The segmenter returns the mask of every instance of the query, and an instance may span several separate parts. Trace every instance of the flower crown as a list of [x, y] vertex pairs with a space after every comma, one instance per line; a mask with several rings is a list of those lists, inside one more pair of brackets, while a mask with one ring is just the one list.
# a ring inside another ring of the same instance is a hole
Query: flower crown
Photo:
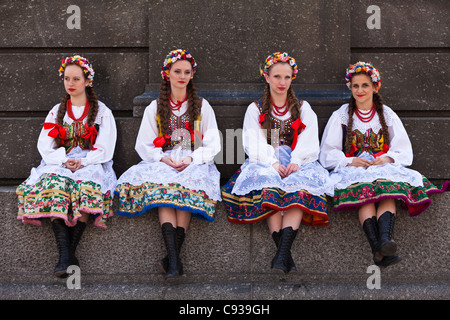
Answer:
[[95, 72], [94, 71], [91, 64], [87, 59], [77, 55], [69, 57], [62, 59], [62, 63], [59, 69], [59, 74], [62, 80], [63, 78], [64, 80], [64, 71], [67, 65], [70, 64], [75, 64], [79, 66], [83, 69], [84, 73], [87, 74], [87, 78], [89, 81], [88, 87], [92, 87], [93, 85], [93, 81]]
[[180, 49], [177, 49], [172, 51], [166, 56], [161, 72], [161, 76], [167, 80], [170, 80], [168, 79], [169, 71], [170, 69], [172, 64], [179, 60], [182, 60], [191, 59], [192, 69], [191, 79], [193, 78], [195, 71], [196, 73], [197, 64], [194, 59], [193, 57], [188, 51]]
[[260, 74], [261, 76], [266, 75], [268, 75], [268, 71], [270, 67], [274, 64], [278, 62], [285, 62], [290, 64], [290, 65], [293, 69], [293, 74], [292, 79], [293, 81], [296, 77], [297, 72], [298, 74], [298, 67], [294, 58], [289, 55], [288, 53], [284, 52], [275, 52], [267, 57], [265, 61], [264, 68], [260, 70]]
[[351, 87], [351, 78], [353, 74], [362, 72], [368, 75], [373, 83], [377, 91], [380, 89], [381, 85], [381, 80], [379, 71], [373, 66], [371, 62], [363, 62], [359, 61], [359, 62], [349, 66], [346, 71], [346, 76], [345, 78], [347, 87], [350, 89]]

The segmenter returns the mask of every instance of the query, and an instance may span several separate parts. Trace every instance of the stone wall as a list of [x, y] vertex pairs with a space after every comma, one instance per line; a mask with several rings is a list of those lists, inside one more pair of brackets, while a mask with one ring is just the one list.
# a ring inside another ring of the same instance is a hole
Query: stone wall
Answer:
[[[349, 93], [344, 84], [345, 67], [358, 60], [372, 61], [382, 74], [382, 94], [387, 105], [397, 111], [405, 125], [413, 145], [415, 157], [413, 168], [433, 180], [450, 179], [447, 157], [450, 153], [448, 134], [450, 113], [448, 100], [450, 87], [445, 70], [450, 61], [448, 7], [447, 0], [411, 1], [321, 0], [270, 1], [254, 0], [241, 1], [189, 0], [168, 2], [160, 0], [106, 1], [34, 1], [0, 2], [0, 88], [0, 147], [3, 151], [0, 157], [0, 185], [16, 185], [28, 176], [31, 168], [39, 164], [40, 158], [36, 148], [36, 141], [45, 115], [64, 95], [64, 87], [58, 76], [58, 68], [62, 57], [78, 53], [90, 59], [96, 72], [94, 86], [100, 99], [113, 110], [118, 126], [118, 140], [114, 159], [117, 176], [139, 160], [134, 145], [143, 110], [157, 94], [160, 78], [159, 71], [164, 57], [170, 50], [181, 47], [191, 51], [199, 65], [195, 80], [201, 95], [208, 99], [215, 109], [221, 131], [241, 128], [246, 105], [262, 94], [263, 83], [259, 75], [259, 68], [268, 54], [277, 51], [289, 51], [297, 60], [300, 70], [294, 86], [298, 96], [308, 101], [319, 116], [320, 133], [332, 111], [348, 100]], [[74, 4], [80, 9], [80, 29], [68, 29], [68, 22], [74, 13], [66, 9]], [[375, 14], [367, 8], [375, 4], [380, 10], [380, 29], [368, 29], [368, 20]], [[217, 166], [226, 180], [237, 168], [239, 163], [223, 164], [219, 161]]]

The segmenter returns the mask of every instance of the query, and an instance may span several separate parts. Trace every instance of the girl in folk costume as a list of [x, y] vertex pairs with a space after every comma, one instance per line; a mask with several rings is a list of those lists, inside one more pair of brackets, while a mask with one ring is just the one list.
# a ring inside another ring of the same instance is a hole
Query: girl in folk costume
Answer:
[[406, 131], [400, 119], [392, 109], [383, 104], [383, 100], [378, 92], [381, 86], [379, 71], [370, 63], [358, 62], [347, 69], [346, 82], [352, 93], [349, 103], [345, 104], [333, 113], [327, 124], [322, 138], [320, 158], [321, 164], [328, 169], [333, 169], [330, 175], [335, 182], [334, 210], [358, 210], [359, 220], [370, 244], [375, 264], [381, 267], [386, 267], [400, 261], [401, 257], [396, 254], [397, 244], [392, 240], [396, 211], [395, 199], [402, 200], [412, 217], [424, 211], [430, 204], [429, 194], [448, 190], [448, 182], [441, 188], [437, 188], [418, 172], [405, 167], [412, 164], [413, 156], [412, 147]]
[[116, 193], [119, 197], [119, 205], [118, 214], [128, 216], [137, 216], [157, 206], [162, 233], [167, 251], [167, 256], [155, 264], [164, 273], [166, 279], [174, 278], [184, 273], [179, 254], [192, 216], [209, 221], [213, 221], [217, 201], [221, 201], [220, 192], [220, 175], [213, 161], [215, 156], [221, 149], [219, 133], [214, 112], [207, 100], [198, 97], [192, 78], [196, 70], [197, 65], [191, 54], [184, 50], [179, 49], [170, 52], [167, 56], [161, 71], [162, 77], [159, 99], [153, 101], [145, 110], [137, 139], [135, 148], [142, 159], [140, 163], [130, 168], [119, 178]]
[[244, 118], [243, 129], [243, 147], [249, 158], [222, 188], [222, 196], [225, 203], [229, 221], [235, 223], [253, 223], [267, 218], [269, 230], [278, 250], [272, 261], [272, 269], [284, 273], [297, 271], [290, 250], [301, 223], [314, 226], [327, 226], [328, 222], [326, 194], [333, 195], [333, 185], [329, 180], [327, 171], [318, 163], [319, 145], [317, 117], [308, 102], [297, 99], [290, 84], [298, 72], [298, 68], [294, 59], [287, 53], [277, 52], [267, 57], [262, 74], [266, 82], [263, 98], [255, 101], [249, 105]]
[[53, 107], [46, 118], [37, 143], [38, 150], [42, 157], [41, 165], [31, 170], [31, 174], [17, 189], [19, 209], [18, 219], [26, 223], [41, 225], [41, 218], [50, 218], [59, 251], [59, 260], [54, 270], [55, 275], [59, 277], [67, 276], [66, 270], [69, 265], [78, 265], [75, 251], [91, 214], [94, 218], [94, 225], [101, 228], [106, 228], [105, 222], [112, 213], [112, 196], [117, 180], [112, 167], [112, 161], [116, 140], [116, 125], [112, 113], [97, 97], [93, 87], [94, 71], [89, 61], [79, 55], [63, 59], [59, 70], [60, 76], [63, 80], [66, 93], [61, 102]]

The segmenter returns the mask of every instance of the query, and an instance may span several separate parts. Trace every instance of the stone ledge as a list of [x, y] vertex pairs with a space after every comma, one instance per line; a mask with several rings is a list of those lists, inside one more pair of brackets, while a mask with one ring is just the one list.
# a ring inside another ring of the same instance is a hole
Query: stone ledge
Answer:
[[368, 289], [365, 280], [359, 282], [287, 281], [242, 281], [226, 280], [222, 282], [205, 278], [199, 278], [194, 281], [160, 282], [123, 282], [111, 281], [107, 282], [87, 281], [81, 281], [81, 290], [68, 289], [64, 280], [44, 283], [4, 283], [0, 282], [0, 295], [3, 300], [99, 300], [238, 300], [242, 301], [255, 300], [264, 300], [269, 305], [271, 300], [415, 300], [448, 300], [450, 296], [450, 290], [447, 282], [439, 281], [411, 281], [407, 282], [399, 281], [382, 281], [379, 289]]
[[[276, 251], [265, 222], [248, 225], [231, 224], [227, 220], [223, 203], [218, 203], [216, 221], [212, 223], [193, 219], [187, 234], [181, 255], [187, 277], [199, 275], [248, 276], [271, 275], [270, 262]], [[165, 252], [156, 210], [144, 215], [132, 218], [115, 215], [108, 221], [108, 230], [100, 230], [89, 223], [78, 249], [82, 270], [84, 275], [125, 276], [160, 276], [153, 264], [158, 259], [164, 256]], [[292, 254], [299, 270], [297, 277], [309, 279], [365, 279], [367, 267], [372, 264], [370, 249], [354, 212], [334, 213], [330, 212], [330, 227], [314, 227], [302, 226], [292, 248]], [[399, 208], [394, 237], [399, 246], [398, 253], [403, 256], [403, 262], [382, 271], [383, 275], [394, 281], [401, 279], [433, 279], [448, 276], [449, 257], [448, 252], [449, 223], [448, 206], [450, 202], [450, 193], [432, 195], [433, 202], [426, 212], [413, 218]], [[0, 223], [3, 227], [0, 237], [0, 275], [17, 279], [22, 275], [34, 274], [50, 275], [58, 256], [49, 221], [44, 221], [42, 227], [25, 225], [16, 220], [16, 201], [13, 187], [0, 187]]]

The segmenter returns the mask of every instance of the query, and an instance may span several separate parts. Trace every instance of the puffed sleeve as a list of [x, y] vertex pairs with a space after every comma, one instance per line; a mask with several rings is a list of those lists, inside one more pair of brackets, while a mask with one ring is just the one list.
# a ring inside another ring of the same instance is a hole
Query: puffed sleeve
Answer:
[[324, 168], [328, 170], [347, 166], [347, 164], [352, 162], [353, 157], [346, 157], [343, 151], [343, 133], [340, 114], [336, 110], [330, 118], [324, 130], [321, 142], [319, 158], [319, 161]]
[[[65, 147], [57, 147], [56, 143], [55, 138], [49, 136], [50, 129], [45, 129], [43, 127], [38, 138], [37, 148], [42, 158], [46, 164], [53, 165], [61, 165], [67, 161]], [[56, 119], [59, 106], [59, 104], [55, 105], [48, 114], [45, 120], [46, 123], [56, 123]]]
[[136, 140], [135, 149], [141, 158], [142, 160], [150, 162], [157, 162], [161, 160], [163, 153], [162, 147], [155, 147], [153, 143], [154, 139], [158, 137], [158, 129], [156, 117], [157, 113], [157, 101], [153, 100], [150, 105], [146, 107], [141, 123], [139, 131]]
[[257, 162], [266, 164], [271, 165], [278, 161], [275, 156], [275, 150], [271, 145], [267, 143], [267, 138], [260, 126], [259, 119], [260, 113], [258, 108], [255, 103], [251, 103], [247, 109], [244, 117], [243, 130], [243, 146], [244, 150], [248, 156], [250, 162]]
[[392, 111], [390, 111], [392, 119], [391, 125], [388, 125], [388, 129], [390, 137], [389, 151], [383, 156], [388, 156], [392, 158], [394, 162], [403, 166], [410, 166], [413, 161], [413, 156], [412, 145], [403, 124], [397, 114]]
[[85, 166], [93, 164], [98, 164], [105, 163], [112, 160], [114, 153], [117, 137], [117, 132], [115, 120], [112, 111], [99, 101], [99, 108], [102, 108], [102, 112], [101, 121], [98, 125], [99, 125], [98, 134], [96, 138], [95, 142], [93, 146], [96, 150], [91, 150], [87, 153], [86, 157], [81, 159], [81, 164]]
[[318, 133], [318, 123], [317, 116], [307, 101], [303, 101], [300, 118], [301, 122], [305, 125], [305, 129], [299, 133], [297, 143], [295, 148], [292, 152], [291, 157], [291, 162], [300, 166], [304, 164], [312, 162], [317, 160], [319, 153], [320, 149]]
[[213, 109], [207, 100], [203, 98], [202, 100], [201, 117], [201, 133], [203, 137], [201, 146], [194, 150], [192, 154], [193, 163], [209, 163], [213, 162], [215, 156], [220, 152], [221, 148], [221, 141], [219, 132], [214, 111]]

